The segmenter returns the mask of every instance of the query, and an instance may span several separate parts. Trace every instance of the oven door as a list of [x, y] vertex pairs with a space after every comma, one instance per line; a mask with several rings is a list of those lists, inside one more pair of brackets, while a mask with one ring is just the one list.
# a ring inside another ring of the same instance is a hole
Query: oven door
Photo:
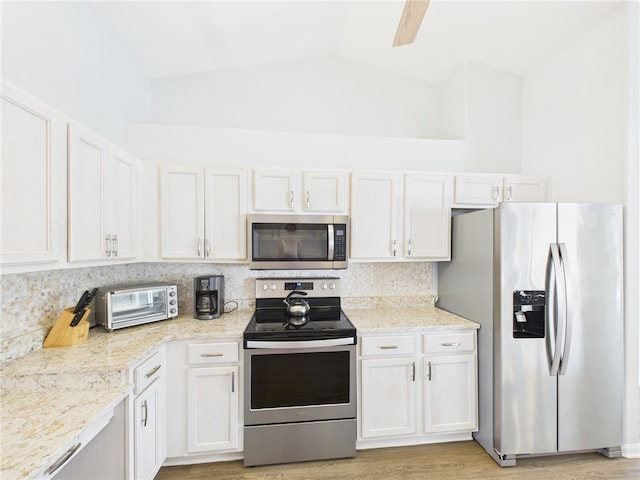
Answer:
[[[244, 352], [245, 370], [245, 400], [244, 419], [247, 426], [279, 423], [302, 422], [322, 420], [356, 418], [356, 357], [354, 344], [344, 345], [318, 346], [320, 342], [341, 343], [334, 340], [325, 340], [300, 342], [265, 342], [266, 348], [246, 348]], [[251, 342], [255, 345], [261, 342]]]

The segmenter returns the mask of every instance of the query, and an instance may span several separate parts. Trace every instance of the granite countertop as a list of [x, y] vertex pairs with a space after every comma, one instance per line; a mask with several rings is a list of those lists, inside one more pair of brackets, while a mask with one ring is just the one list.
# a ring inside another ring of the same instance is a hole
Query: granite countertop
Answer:
[[[196, 320], [185, 314], [173, 320], [128, 328], [109, 333], [99, 327], [91, 329], [87, 341], [77, 346], [64, 348], [42, 348], [17, 359], [3, 363], [0, 375], [0, 420], [3, 455], [0, 461], [0, 478], [37, 478], [74, 444], [75, 439], [94, 425], [104, 413], [122, 401], [133, 389], [129, 372], [155, 348], [168, 341], [177, 340], [240, 339], [254, 310], [244, 309], [225, 314], [218, 319], [206, 321]], [[479, 325], [431, 306], [412, 308], [400, 308], [381, 305], [370, 308], [344, 308], [345, 312], [361, 334], [416, 332], [445, 328], [450, 329], [478, 329]]]
[[357, 329], [359, 335], [385, 333], [415, 333], [437, 329], [479, 329], [480, 325], [476, 323], [455, 315], [433, 306], [419, 306], [414, 308], [402, 307], [387, 307], [377, 308], [346, 308], [345, 313]]

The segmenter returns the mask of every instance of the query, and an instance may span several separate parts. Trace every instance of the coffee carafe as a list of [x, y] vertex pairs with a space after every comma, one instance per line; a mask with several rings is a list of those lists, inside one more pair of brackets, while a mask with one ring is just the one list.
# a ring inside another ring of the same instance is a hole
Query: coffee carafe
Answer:
[[194, 278], [194, 318], [204, 320], [219, 318], [224, 309], [224, 275], [211, 275], [209, 276], [200, 276]]

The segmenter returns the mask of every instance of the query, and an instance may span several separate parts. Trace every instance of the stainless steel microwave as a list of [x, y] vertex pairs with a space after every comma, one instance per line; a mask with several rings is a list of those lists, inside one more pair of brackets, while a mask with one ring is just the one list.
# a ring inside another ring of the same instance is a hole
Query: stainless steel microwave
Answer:
[[173, 284], [146, 284], [142, 285], [113, 286], [100, 288], [96, 297], [95, 312], [96, 324], [101, 325], [110, 332], [117, 329], [174, 318], [178, 316], [178, 305], [177, 286]]
[[348, 264], [348, 255], [349, 247], [348, 230], [349, 218], [345, 215], [285, 215], [255, 214], [248, 217], [249, 261], [250, 268], [258, 270], [271, 269], [346, 269]]

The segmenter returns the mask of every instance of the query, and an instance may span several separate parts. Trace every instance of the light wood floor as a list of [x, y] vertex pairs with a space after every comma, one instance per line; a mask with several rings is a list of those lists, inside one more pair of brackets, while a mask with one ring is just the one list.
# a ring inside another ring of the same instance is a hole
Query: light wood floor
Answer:
[[162, 468], [155, 480], [202, 480], [206, 479], [287, 480], [414, 480], [435, 479], [440, 480], [481, 479], [509, 479], [528, 480], [535, 479], [556, 480], [560, 479], [573, 480], [583, 479], [640, 480], [640, 459], [608, 459], [596, 453], [519, 459], [516, 467], [501, 468], [475, 441], [370, 450], [358, 450], [356, 458], [243, 468], [242, 461], [225, 462]]

